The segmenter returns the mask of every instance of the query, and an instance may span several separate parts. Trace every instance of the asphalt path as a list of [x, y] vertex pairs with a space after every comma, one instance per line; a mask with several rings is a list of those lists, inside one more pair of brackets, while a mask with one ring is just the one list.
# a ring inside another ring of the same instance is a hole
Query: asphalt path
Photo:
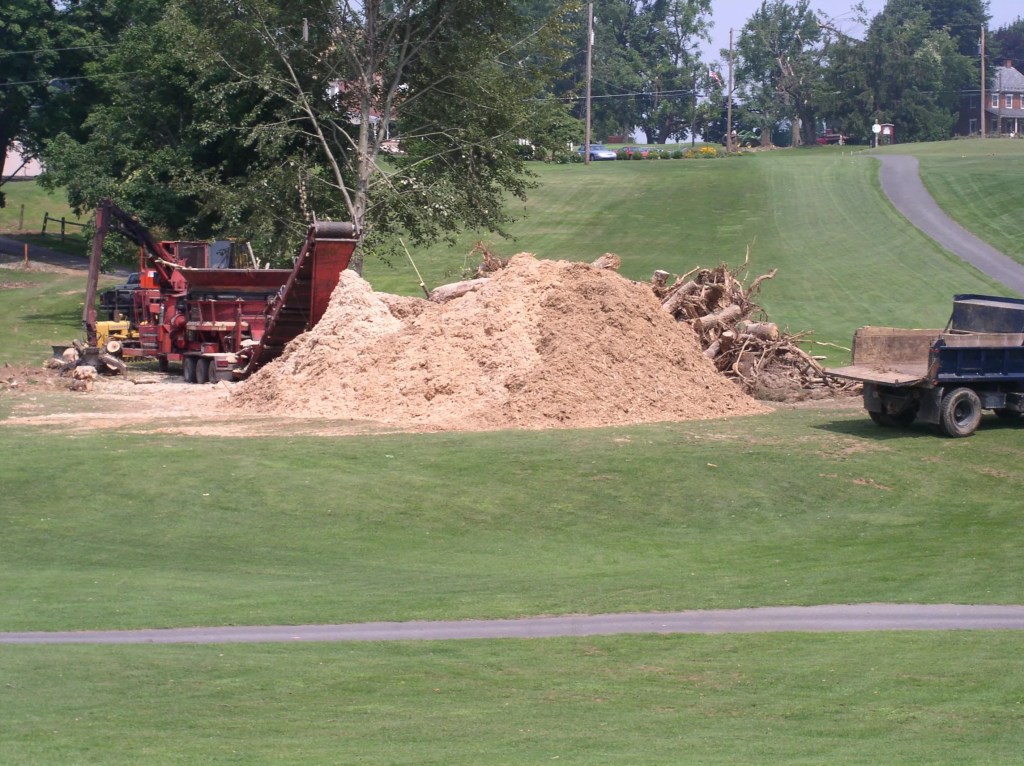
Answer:
[[[88, 259], [60, 252], [36, 245], [29, 244], [29, 260], [72, 269], [87, 270], [88, 266]], [[24, 257], [24, 243], [16, 239], [0, 236], [0, 260], [10, 261], [19, 260]]]
[[944, 213], [931, 196], [920, 179], [917, 157], [901, 155], [872, 155], [881, 162], [880, 179], [882, 189], [896, 208], [912, 224], [940, 245], [1017, 293], [1024, 295], [1024, 267], [995, 248], [973, 235]]
[[144, 630], [0, 633], [0, 644], [194, 644], [296, 642], [362, 642], [571, 637], [625, 634], [718, 634], [735, 633], [990, 630], [1024, 630], [1024, 605], [929, 605], [873, 603], [867, 604], [751, 608], [731, 610], [704, 610], [667, 613], [633, 613], [598, 615], [577, 615], [504, 620], [382, 622], [328, 625], [200, 627]]

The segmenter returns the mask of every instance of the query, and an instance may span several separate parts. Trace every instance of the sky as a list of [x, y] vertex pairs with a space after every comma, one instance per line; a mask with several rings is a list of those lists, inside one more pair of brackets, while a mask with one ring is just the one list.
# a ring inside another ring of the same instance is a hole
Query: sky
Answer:
[[[704, 47], [706, 58], [717, 60], [719, 49], [728, 48], [730, 27], [736, 31], [736, 36], [748, 18], [761, 6], [761, 0], [712, 0], [714, 26], [711, 31], [712, 43]], [[849, 10], [857, 0], [810, 0], [811, 8], [822, 11], [833, 19], [839, 29], [853, 37], [862, 38], [864, 29], [853, 22], [855, 14]], [[1019, 0], [990, 0], [989, 5], [990, 22], [989, 29], [996, 29], [1024, 16], [1024, 4]], [[864, 0], [870, 18], [880, 12], [885, 4], [885, 0]]]

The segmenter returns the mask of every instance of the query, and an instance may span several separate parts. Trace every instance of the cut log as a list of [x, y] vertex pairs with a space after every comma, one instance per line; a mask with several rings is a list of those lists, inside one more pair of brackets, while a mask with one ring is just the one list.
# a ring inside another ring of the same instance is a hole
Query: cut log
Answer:
[[682, 306], [688, 297], [694, 295], [699, 292], [701, 285], [695, 281], [690, 281], [673, 290], [662, 302], [662, 308], [670, 314], [675, 315]]
[[473, 291], [478, 289], [488, 282], [488, 278], [476, 278], [478, 279], [467, 280], [440, 286], [431, 291], [429, 295], [429, 300], [436, 303], [445, 303]]
[[657, 270], [652, 274], [651, 284], [652, 288], [659, 297], [661, 297], [665, 290], [670, 273], [663, 270]]
[[611, 253], [605, 253], [591, 263], [594, 268], [605, 269], [614, 271], [618, 271], [621, 265], [621, 258], [615, 254]]
[[713, 313], [705, 315], [694, 320], [694, 325], [697, 330], [705, 330], [712, 327], [726, 325], [739, 319], [742, 315], [742, 309], [740, 306], [733, 304]]
[[123, 373], [126, 371], [127, 367], [125, 363], [119, 359], [107, 353], [100, 353], [98, 356], [98, 360], [110, 371], [116, 373]]
[[777, 324], [770, 322], [762, 322], [742, 321], [737, 324], [737, 329], [742, 333], [748, 334], [767, 341], [776, 341], [780, 339], [780, 334]]

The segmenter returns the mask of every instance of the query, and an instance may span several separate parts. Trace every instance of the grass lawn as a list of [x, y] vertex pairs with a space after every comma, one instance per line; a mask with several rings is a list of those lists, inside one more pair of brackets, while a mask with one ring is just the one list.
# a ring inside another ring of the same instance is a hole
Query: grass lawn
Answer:
[[[922, 426], [903, 432], [876, 428], [857, 406], [786, 409], [753, 418], [575, 431], [313, 437], [215, 438], [121, 429], [93, 433], [0, 423], [0, 631], [452, 618], [841, 602], [1021, 603], [1021, 425], [988, 419], [970, 440], [944, 440]], [[251, 763], [477, 764], [482, 763], [1015, 763], [1024, 745], [1020, 637], [1010, 632], [833, 635], [663, 636], [377, 644], [0, 647], [0, 760], [24, 764]], [[520, 212], [519, 241], [497, 249], [588, 260], [610, 250], [623, 257], [625, 274], [646, 281], [652, 271], [739, 261], [755, 238], [752, 273], [781, 269], [763, 293], [773, 319], [843, 344], [859, 324], [943, 324], [954, 292], [995, 291], [991, 283], [918, 236], [878, 195], [873, 162], [834, 150], [812, 150], [717, 161], [630, 162], [539, 168], [543, 187]], [[0, 271], [0, 280], [27, 283], [0, 289], [0, 361], [33, 362], [78, 331], [82, 277]], [[0, 420], [15, 412], [93, 406], [90, 399], [0, 390]], [[465, 250], [414, 254], [430, 285], [456, 278]], [[377, 288], [415, 293], [411, 267], [374, 263], [368, 271]]]
[[923, 181], [931, 194], [945, 211], [966, 228], [1018, 262], [1024, 263], [1024, 239], [1021, 235], [1020, 197], [1019, 184], [1024, 171], [1024, 140], [994, 139], [968, 140], [889, 147], [879, 150], [891, 153], [909, 153], [918, 157]]
[[374, 644], [221, 645], [215, 646], [6, 647], [0, 652], [2, 745], [6, 762], [23, 764], [364, 764], [371, 765], [582, 764], [1016, 764], [1024, 745], [1024, 708], [1019, 638], [1013, 633], [951, 633], [831, 635], [663, 636]]
[[[751, 277], [778, 267], [777, 279], [764, 285], [762, 303], [773, 320], [797, 333], [812, 329], [815, 339], [848, 346], [853, 330], [862, 325], [943, 326], [948, 316], [954, 292], [1004, 293], [1005, 289], [944, 251], [907, 224], [885, 200], [877, 183], [877, 164], [847, 151], [828, 148], [756, 154], [733, 159], [594, 163], [590, 165], [535, 165], [541, 184], [528, 203], [514, 206], [518, 219], [511, 229], [516, 241], [488, 240], [488, 245], [504, 257], [523, 250], [548, 258], [591, 260], [610, 250], [623, 258], [623, 274], [646, 282], [656, 268], [680, 274], [698, 266], [741, 265], [748, 245], [752, 245]], [[458, 248], [436, 247], [413, 255], [429, 287], [458, 279], [474, 239], [466, 237]], [[378, 290], [415, 294], [418, 284], [407, 260], [389, 264], [370, 260], [365, 273]], [[833, 351], [828, 364], [846, 363], [845, 355]]]
[[[50, 344], [68, 344], [73, 338], [82, 336], [81, 318], [86, 277], [85, 273], [58, 274], [10, 269], [0, 269], [0, 334], [0, 363], [39, 365], [51, 354]], [[119, 281], [116, 277], [101, 277], [101, 287], [106, 287]]]
[[205, 439], [124, 433], [67, 434], [0, 428], [0, 480], [8, 507], [0, 522], [5, 551], [0, 563], [0, 630], [41, 630], [460, 618], [855, 602], [1019, 603], [1024, 583], [1018, 563], [1024, 536], [1019, 426], [988, 418], [971, 440], [943, 440], [924, 426], [904, 432], [879, 429], [856, 406], [843, 409], [798, 409], [750, 418], [596, 430], [326, 438]]
[[[0, 209], [0, 233], [37, 233], [43, 230], [44, 215], [59, 219], [63, 217], [74, 223], [86, 223], [74, 214], [62, 193], [50, 192], [44, 189], [35, 181], [17, 181], [5, 183], [3, 189], [7, 197], [6, 207]], [[60, 226], [59, 221], [50, 221], [47, 225], [47, 232], [56, 232], [59, 236]], [[73, 227], [68, 231], [78, 231], [77, 227]]]

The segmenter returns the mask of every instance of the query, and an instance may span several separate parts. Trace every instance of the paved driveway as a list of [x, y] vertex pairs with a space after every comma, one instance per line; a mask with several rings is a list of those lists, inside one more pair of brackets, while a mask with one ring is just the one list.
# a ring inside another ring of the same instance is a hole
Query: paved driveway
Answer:
[[1024, 267], [969, 232], [944, 213], [931, 196], [920, 179], [917, 157], [900, 155], [870, 155], [881, 161], [880, 178], [882, 189], [896, 208], [915, 226], [943, 247], [1017, 293], [1024, 296]]

